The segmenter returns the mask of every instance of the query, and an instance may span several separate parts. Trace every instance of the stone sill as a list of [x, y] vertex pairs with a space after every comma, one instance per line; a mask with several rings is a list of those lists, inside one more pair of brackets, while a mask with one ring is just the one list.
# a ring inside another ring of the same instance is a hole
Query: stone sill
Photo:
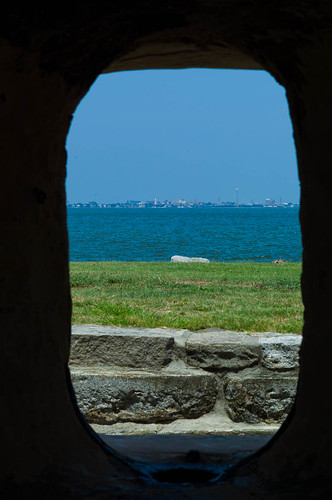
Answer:
[[243, 433], [266, 434], [275, 432], [291, 408], [296, 392], [299, 364], [298, 359], [302, 336], [289, 334], [233, 332], [213, 329], [197, 332], [182, 330], [113, 327], [94, 325], [73, 325], [70, 364], [72, 380], [80, 409], [88, 421], [98, 432], [120, 434], [156, 433], [161, 434], [239, 434]]

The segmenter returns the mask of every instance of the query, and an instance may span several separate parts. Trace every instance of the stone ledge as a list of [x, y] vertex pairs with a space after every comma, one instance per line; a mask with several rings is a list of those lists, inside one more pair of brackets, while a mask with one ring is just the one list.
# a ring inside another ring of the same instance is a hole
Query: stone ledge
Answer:
[[166, 368], [180, 360], [185, 362], [190, 367], [194, 367], [209, 371], [238, 371], [259, 364], [269, 370], [278, 371], [292, 370], [297, 369], [299, 365], [298, 359], [302, 336], [293, 334], [283, 334], [270, 332], [260, 333], [235, 332], [217, 329], [209, 329], [204, 331], [192, 332], [186, 330], [164, 329], [160, 328], [116, 327], [93, 325], [73, 325], [72, 330], [70, 365], [77, 365], [116, 366], [120, 368], [151, 369], [159, 370]]
[[229, 375], [225, 378], [224, 387], [224, 392], [226, 403], [226, 410], [231, 419], [236, 422], [259, 423], [259, 422], [272, 423], [280, 422], [289, 413], [296, 394], [297, 377], [293, 376], [281, 377], [277, 379], [272, 376], [253, 375], [243, 376]]
[[92, 422], [102, 424], [108, 424], [118, 422], [136, 422], [145, 423], [171, 421], [177, 418], [197, 418], [211, 411], [215, 404], [218, 391], [217, 383], [214, 377], [208, 374], [198, 374], [194, 373], [164, 374], [141, 372], [118, 372], [87, 367], [71, 368], [71, 374], [73, 386], [78, 398], [79, 407], [87, 419]]
[[218, 330], [212, 331], [193, 333], [188, 337], [186, 344], [187, 361], [190, 366], [199, 367], [206, 370], [240, 370], [244, 368], [252, 366], [258, 363], [260, 356], [259, 340], [244, 333]]
[[126, 367], [138, 369], [153, 369], [158, 370], [170, 364], [174, 356], [175, 339], [184, 335], [187, 330], [165, 330], [160, 328], [152, 329], [144, 328], [114, 327], [95, 325], [73, 325], [72, 329], [70, 365], [82, 365], [111, 366]]
[[232, 332], [215, 329], [197, 332], [182, 330], [113, 327], [94, 325], [74, 325], [73, 329], [70, 365], [73, 384], [80, 409], [90, 423], [110, 425], [125, 433], [142, 432], [172, 433], [183, 432], [202, 433], [202, 428], [207, 433], [220, 432], [225, 433], [241, 431], [263, 433], [270, 428], [274, 430], [284, 419], [292, 406], [297, 386], [299, 349], [301, 344], [301, 336], [269, 332], [261, 333]]
[[298, 369], [299, 365], [298, 359], [302, 336], [293, 334], [283, 334], [271, 332], [267, 332], [263, 333], [257, 332], [252, 333], [227, 331], [218, 329], [210, 329], [190, 334], [186, 343], [187, 360], [189, 365], [199, 367], [207, 370], [220, 371], [238, 371], [259, 364], [270, 370], [277, 370], [281, 371]]
[[302, 339], [300, 336], [288, 335], [278, 335], [280, 336], [262, 337], [259, 339], [262, 356], [262, 365], [271, 370], [279, 370], [281, 371], [295, 369], [299, 367], [299, 351]]

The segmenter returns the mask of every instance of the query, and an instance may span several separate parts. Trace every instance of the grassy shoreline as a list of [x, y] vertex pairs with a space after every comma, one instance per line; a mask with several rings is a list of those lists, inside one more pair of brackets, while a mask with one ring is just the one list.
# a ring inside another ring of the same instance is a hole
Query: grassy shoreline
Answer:
[[271, 331], [283, 333], [301, 333], [303, 321], [303, 309], [300, 288], [301, 263], [285, 263], [281, 264], [242, 262], [233, 263], [187, 264], [163, 262], [74, 262], [70, 263], [71, 288], [73, 305], [73, 323], [87, 323], [120, 326], [183, 328], [193, 331], [213, 327], [238, 331]]

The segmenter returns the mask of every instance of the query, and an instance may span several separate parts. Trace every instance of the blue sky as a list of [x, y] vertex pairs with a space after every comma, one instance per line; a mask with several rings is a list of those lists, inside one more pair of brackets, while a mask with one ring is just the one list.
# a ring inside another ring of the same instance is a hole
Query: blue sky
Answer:
[[299, 185], [291, 124], [284, 89], [265, 71], [189, 69], [121, 72], [100, 76], [77, 108], [67, 140], [67, 202], [122, 202], [128, 200], [175, 200], [179, 199], [209, 201], [235, 201], [238, 187], [238, 202], [262, 202], [267, 198], [285, 202], [299, 202]]

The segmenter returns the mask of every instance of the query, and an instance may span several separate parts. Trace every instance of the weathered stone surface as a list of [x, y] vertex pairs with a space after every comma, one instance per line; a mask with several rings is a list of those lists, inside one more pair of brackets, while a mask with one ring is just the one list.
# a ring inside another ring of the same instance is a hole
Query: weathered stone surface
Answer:
[[299, 364], [299, 351], [302, 341], [302, 337], [298, 335], [282, 335], [270, 337], [266, 333], [265, 336], [260, 338], [259, 342], [262, 355], [261, 361], [263, 366], [271, 370], [280, 370], [280, 371], [298, 368]]
[[[149, 425], [179, 419], [181, 423], [188, 419], [210, 417], [212, 407], [217, 419], [226, 418], [224, 428], [244, 422], [244, 425], [269, 425], [279, 423], [288, 411], [296, 388], [298, 348], [302, 337], [294, 335], [283, 335], [271, 332], [250, 334], [214, 329], [193, 333], [183, 330], [107, 327], [96, 325], [74, 325], [73, 329], [71, 362], [74, 384], [80, 407], [90, 421], [98, 424], [127, 423]], [[215, 377], [208, 372], [219, 372], [218, 379], [228, 371], [238, 373], [226, 375], [225, 386], [217, 387]], [[226, 402], [222, 408], [215, 404], [217, 389], [223, 394], [220, 400]], [[209, 380], [206, 390], [202, 390], [202, 380]], [[212, 427], [216, 428], [216, 423], [208, 423]], [[231, 420], [226, 416], [225, 408]]]
[[156, 422], [169, 421], [178, 418], [196, 418], [213, 409], [217, 395], [217, 383], [213, 375], [206, 374], [200, 375], [191, 373], [185, 374], [165, 374], [137, 372], [128, 372], [120, 374], [106, 370], [83, 367], [71, 369], [71, 376], [79, 407], [88, 421], [101, 424], [107, 424], [115, 422]]
[[189, 263], [194, 262], [204, 263], [208, 263], [210, 262], [209, 259], [198, 257], [189, 257], [176, 255], [171, 257], [171, 262]]
[[225, 378], [224, 392], [226, 403], [226, 409], [231, 419], [237, 422], [257, 423], [262, 422], [270, 423], [277, 422], [281, 422], [289, 412], [294, 401], [297, 387], [297, 377], [276, 378], [260, 376], [243, 378], [231, 375]]
[[166, 330], [158, 328], [153, 329], [143, 328], [131, 328], [113, 327], [94, 325], [73, 325], [72, 330], [71, 352], [70, 363], [73, 365], [102, 365], [151, 369], [158, 370], [166, 366], [171, 362], [174, 346], [174, 338], [183, 334], [186, 330]]
[[208, 330], [204, 332], [199, 332], [191, 334], [187, 340], [186, 344], [187, 360], [189, 365], [209, 370], [239, 370], [247, 367], [252, 366], [258, 362], [260, 354], [258, 339], [250, 336], [243, 333], [219, 330]]

